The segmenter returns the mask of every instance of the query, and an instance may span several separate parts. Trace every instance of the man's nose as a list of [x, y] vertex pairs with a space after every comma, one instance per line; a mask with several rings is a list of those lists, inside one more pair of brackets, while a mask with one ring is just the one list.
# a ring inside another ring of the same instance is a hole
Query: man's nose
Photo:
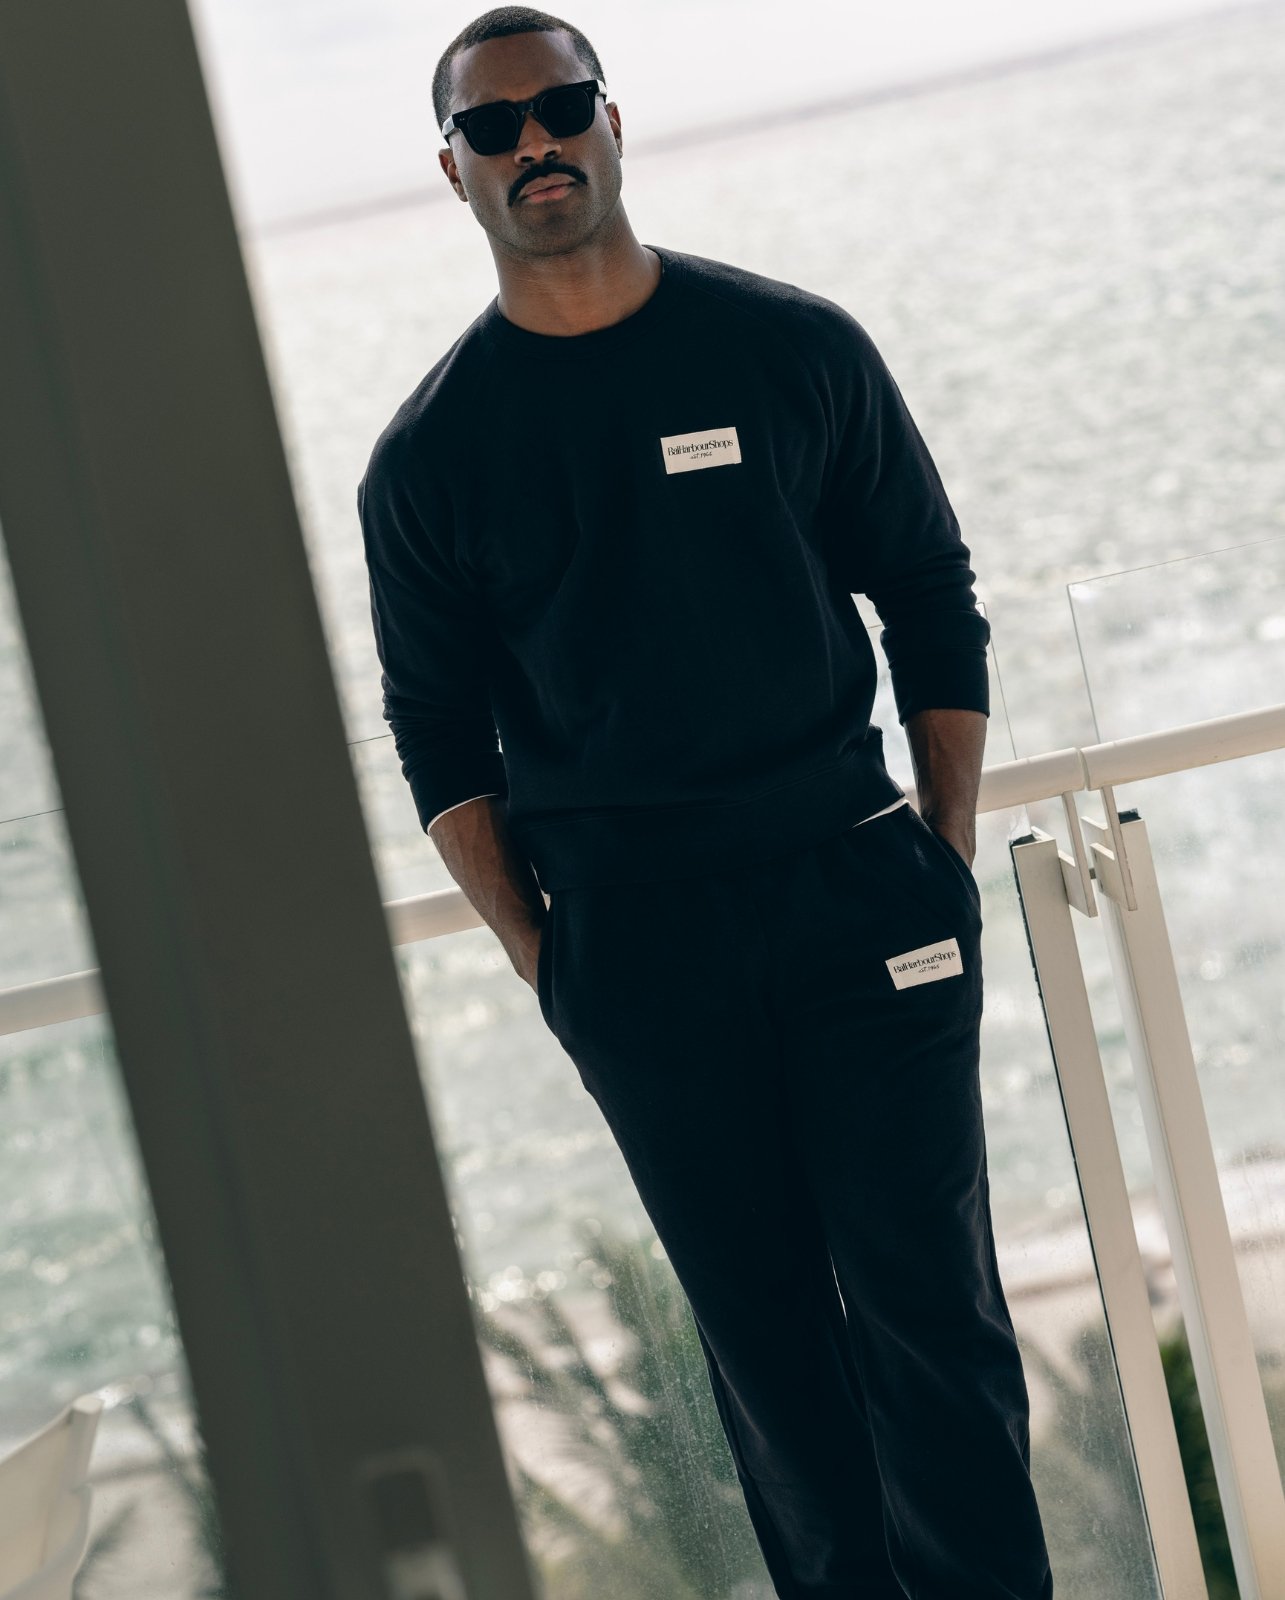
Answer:
[[524, 115], [517, 145], [514, 151], [514, 159], [521, 166], [540, 161], [560, 151], [560, 142], [547, 132], [536, 116], [533, 109], [529, 108]]

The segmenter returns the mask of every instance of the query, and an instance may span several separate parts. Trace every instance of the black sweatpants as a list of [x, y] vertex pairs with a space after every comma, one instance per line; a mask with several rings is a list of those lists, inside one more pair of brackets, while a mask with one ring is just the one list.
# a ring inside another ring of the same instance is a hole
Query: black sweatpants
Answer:
[[605, 1117], [690, 1305], [706, 1357], [713, 1393], [766, 1567], [782, 1600], [1050, 1600], [1054, 1587], [1029, 1469], [1028, 1392], [994, 1253], [979, 1079], [981, 894], [965, 860], [907, 804], [797, 852], [664, 886], [600, 886], [553, 891], [536, 977], [542, 1013]]

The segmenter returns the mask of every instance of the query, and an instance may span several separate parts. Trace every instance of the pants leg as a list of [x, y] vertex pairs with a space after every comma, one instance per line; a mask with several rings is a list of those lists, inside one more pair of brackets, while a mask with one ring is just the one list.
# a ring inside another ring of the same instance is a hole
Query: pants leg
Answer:
[[763, 879], [763, 912], [772, 940], [773, 999], [788, 1025], [786, 1081], [791, 1132], [807, 1154], [807, 1175], [833, 1260], [866, 1397], [867, 1415], [889, 1520], [891, 1563], [910, 1600], [1050, 1600], [1052, 1575], [1029, 1470], [1028, 1398], [1020, 1356], [998, 1272], [992, 1228], [979, 1076], [982, 989], [980, 896], [965, 862], [908, 806], [861, 825], [796, 859], [793, 872]]
[[606, 1118], [693, 1313], [721, 1421], [764, 1562], [782, 1600], [905, 1600], [887, 1551], [884, 1504], [868, 1421], [829, 1252], [786, 1120], [780, 1045], [763, 1002], [766, 952], [745, 886], [728, 876], [708, 876], [672, 900], [643, 888], [596, 888], [554, 892], [538, 984], [544, 1014]]
[[[994, 1259], [977, 1072], [981, 993], [979, 905], [967, 866], [907, 807], [786, 858], [692, 881], [666, 893], [618, 887], [555, 892], [540, 1004], [610, 1126], [693, 1311], [709, 1367], [711, 1386], [766, 1565], [781, 1600], [1051, 1600], [1052, 1583], [1031, 1483], [1025, 1382]], [[886, 963], [927, 946], [918, 961]]]

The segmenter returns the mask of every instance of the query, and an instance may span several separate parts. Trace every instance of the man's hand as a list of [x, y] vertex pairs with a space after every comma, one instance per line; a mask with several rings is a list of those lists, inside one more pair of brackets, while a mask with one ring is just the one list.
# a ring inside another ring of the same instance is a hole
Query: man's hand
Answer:
[[508, 946], [510, 957], [517, 973], [532, 986], [533, 991], [537, 989], [537, 971], [539, 954], [546, 926], [543, 922], [539, 927], [524, 927], [520, 933], [514, 936]]
[[532, 866], [514, 843], [507, 825], [507, 797], [481, 796], [443, 812], [428, 831], [449, 872], [477, 912], [495, 932], [519, 975], [535, 989], [538, 956], [547, 907]]
[[938, 817], [924, 819], [935, 832], [947, 840], [965, 860], [971, 870], [976, 851], [975, 836], [975, 814], [967, 819], [961, 816], [951, 819], [950, 823], [945, 823]]

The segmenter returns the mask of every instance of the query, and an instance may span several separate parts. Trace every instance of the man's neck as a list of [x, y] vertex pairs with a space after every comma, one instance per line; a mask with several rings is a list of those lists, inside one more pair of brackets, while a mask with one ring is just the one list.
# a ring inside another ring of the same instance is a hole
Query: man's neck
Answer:
[[524, 260], [496, 258], [499, 292], [499, 309], [506, 319], [529, 331], [555, 336], [575, 336], [620, 322], [644, 305], [659, 284], [662, 272], [659, 256], [638, 242], [626, 223], [625, 233], [614, 242], [594, 243], [572, 254]]

